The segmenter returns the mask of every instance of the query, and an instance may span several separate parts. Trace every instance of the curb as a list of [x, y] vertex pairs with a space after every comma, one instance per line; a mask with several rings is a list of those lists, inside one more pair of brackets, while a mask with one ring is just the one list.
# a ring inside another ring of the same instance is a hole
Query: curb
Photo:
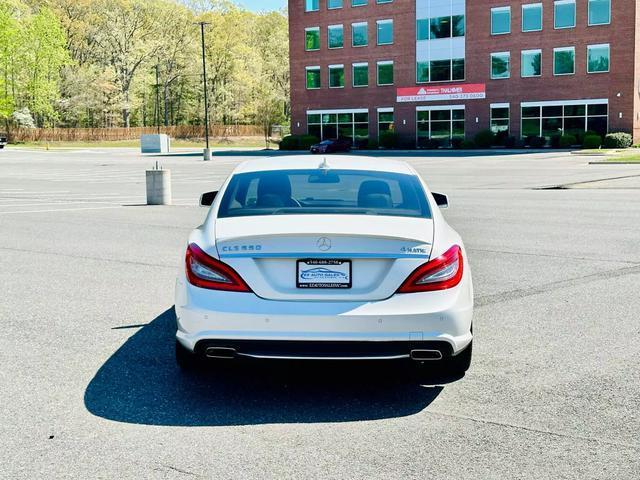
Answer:
[[590, 165], [635, 165], [640, 166], [640, 162], [635, 162], [615, 161], [591, 161], [587, 163]]

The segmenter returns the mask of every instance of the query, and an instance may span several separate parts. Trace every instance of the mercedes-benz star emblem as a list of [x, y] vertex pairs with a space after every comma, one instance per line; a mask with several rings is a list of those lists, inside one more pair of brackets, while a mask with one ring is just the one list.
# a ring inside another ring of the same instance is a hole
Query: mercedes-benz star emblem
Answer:
[[330, 239], [326, 237], [320, 237], [317, 241], [317, 246], [319, 250], [323, 251], [327, 251], [331, 248], [332, 244]]

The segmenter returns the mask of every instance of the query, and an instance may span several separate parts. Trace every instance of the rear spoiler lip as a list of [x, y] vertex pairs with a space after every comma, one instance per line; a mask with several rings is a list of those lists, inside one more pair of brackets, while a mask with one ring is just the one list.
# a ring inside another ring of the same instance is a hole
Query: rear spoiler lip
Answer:
[[[426, 253], [422, 254], [414, 253], [374, 253], [352, 252], [328, 252], [323, 253], [313, 252], [298, 252], [294, 253], [290, 252], [242, 252], [240, 253], [224, 253], [220, 254], [220, 258], [328, 258], [333, 259], [337, 258], [354, 259], [389, 259], [412, 258], [428, 259], [430, 255]], [[432, 245], [426, 243], [423, 245]]]

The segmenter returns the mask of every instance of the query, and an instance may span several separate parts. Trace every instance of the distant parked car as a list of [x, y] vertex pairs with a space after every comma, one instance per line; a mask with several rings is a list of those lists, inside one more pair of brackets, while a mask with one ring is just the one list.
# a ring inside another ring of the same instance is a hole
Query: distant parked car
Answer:
[[351, 150], [352, 143], [353, 142], [349, 139], [340, 138], [342, 139], [331, 139], [325, 140], [317, 144], [311, 146], [310, 151], [315, 154], [318, 153], [348, 152]]
[[8, 137], [6, 134], [2, 133], [0, 133], [0, 149], [3, 149], [4, 147], [8, 142]]

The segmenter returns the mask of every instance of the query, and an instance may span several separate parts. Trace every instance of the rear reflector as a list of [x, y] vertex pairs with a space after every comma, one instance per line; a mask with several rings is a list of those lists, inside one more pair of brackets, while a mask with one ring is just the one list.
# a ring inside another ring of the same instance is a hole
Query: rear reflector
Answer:
[[459, 246], [455, 245], [442, 255], [418, 267], [405, 281], [396, 292], [399, 293], [409, 293], [433, 291], [448, 289], [456, 286], [461, 282], [463, 271], [463, 262], [462, 251]]
[[186, 263], [186, 273], [189, 283], [197, 287], [216, 290], [220, 290], [240, 292], [251, 292], [251, 290], [238, 274], [231, 267], [220, 261], [208, 255], [194, 243], [191, 243], [187, 249], [185, 261]]

